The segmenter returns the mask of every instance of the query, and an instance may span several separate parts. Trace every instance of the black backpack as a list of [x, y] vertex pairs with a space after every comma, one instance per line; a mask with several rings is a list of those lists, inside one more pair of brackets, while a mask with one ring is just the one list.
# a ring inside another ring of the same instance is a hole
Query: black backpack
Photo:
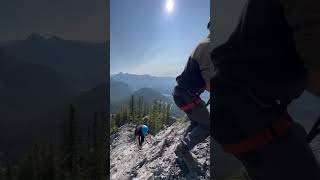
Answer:
[[288, 25], [285, 18], [283, 8], [279, 0], [248, 0], [247, 4], [240, 19], [239, 23], [227, 42], [216, 48], [212, 51], [211, 58], [217, 70], [218, 77], [227, 81], [238, 83], [247, 87], [254, 87], [262, 85], [266, 86], [274, 84], [280, 84], [283, 82], [295, 81], [305, 76], [306, 71], [300, 58], [296, 50], [293, 37], [293, 31]]

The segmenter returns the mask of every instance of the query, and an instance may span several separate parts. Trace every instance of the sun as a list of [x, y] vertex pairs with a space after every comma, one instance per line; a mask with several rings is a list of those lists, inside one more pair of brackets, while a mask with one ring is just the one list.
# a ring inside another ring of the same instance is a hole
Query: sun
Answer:
[[166, 0], [166, 10], [169, 14], [170, 13], [174, 10], [174, 4], [175, 6], [174, 1], [175, 0]]

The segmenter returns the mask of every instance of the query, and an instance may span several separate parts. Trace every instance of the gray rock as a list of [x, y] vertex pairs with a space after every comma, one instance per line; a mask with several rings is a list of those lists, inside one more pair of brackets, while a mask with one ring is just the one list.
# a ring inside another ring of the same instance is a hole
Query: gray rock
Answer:
[[184, 132], [190, 123], [183, 121], [176, 121], [175, 123], [163, 130], [153, 137], [153, 143], [149, 144], [145, 143], [140, 151], [133, 140], [134, 125], [126, 125], [120, 128], [118, 133], [113, 138], [112, 144], [110, 146], [111, 153], [110, 154], [111, 165], [110, 174], [111, 172], [110, 179], [114, 180], [131, 179], [154, 179], [158, 180], [167, 179], [210, 179], [210, 173], [208, 164], [210, 160], [209, 137], [204, 142], [199, 144], [191, 151], [194, 155], [200, 166], [203, 171], [204, 176], [195, 175], [191, 173], [186, 172], [181, 165], [177, 163], [177, 158], [174, 152], [177, 146], [183, 137]]

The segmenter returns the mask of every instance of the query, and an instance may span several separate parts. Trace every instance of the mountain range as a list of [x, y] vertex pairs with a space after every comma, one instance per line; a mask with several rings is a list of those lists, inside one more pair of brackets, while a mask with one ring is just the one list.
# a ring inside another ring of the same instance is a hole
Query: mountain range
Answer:
[[103, 43], [88, 43], [88, 42], [65, 40], [56, 36], [45, 38], [38, 34], [32, 34], [24, 40], [11, 41], [0, 43], [0, 119], [0, 149], [1, 159], [18, 159], [30, 149], [31, 145], [39, 142], [60, 141], [64, 131], [65, 122], [68, 117], [68, 105], [73, 103], [76, 107], [77, 115], [79, 123], [85, 126], [92, 121], [95, 112], [107, 112], [108, 95], [109, 93], [107, 73], [107, 64], [109, 56], [109, 42]]
[[[184, 114], [175, 104], [172, 96], [164, 94], [155, 89], [148, 87], [148, 85], [143, 85], [141, 82], [141, 88], [136, 90], [132, 90], [132, 89], [129, 85], [122, 81], [117, 81], [112, 78], [110, 80], [110, 112], [114, 113], [120, 110], [120, 109], [128, 104], [132, 95], [136, 98], [140, 98], [142, 99], [144, 103], [151, 105], [155, 101], [161, 101], [165, 103], [168, 103], [171, 107], [171, 115], [176, 117], [180, 117], [184, 115]], [[139, 75], [133, 75], [137, 79], [146, 77], [145, 76], [145, 75], [139, 77]], [[130, 77], [132, 75], [126, 74]], [[155, 79], [158, 77], [152, 77]], [[174, 88], [172, 87], [168, 87], [169, 90], [169, 88]]]
[[107, 69], [109, 54], [109, 42], [101, 43], [93, 43], [71, 40], [66, 40], [56, 36], [53, 36], [48, 38], [44, 37], [39, 34], [32, 34], [25, 39], [26, 40], [10, 41], [2, 44], [2, 48], [7, 54], [12, 55], [21, 60], [32, 63], [50, 67], [56, 70], [66, 81], [70, 85], [75, 89], [87, 90], [95, 86], [101, 82], [107, 82]]
[[120, 72], [120, 73], [112, 75], [111, 74], [111, 78], [117, 81], [123, 82], [129, 85], [129, 87], [133, 90], [137, 90], [143, 88], [151, 88], [161, 93], [166, 94], [171, 94], [173, 89], [176, 84], [176, 81], [174, 77], [159, 77], [148, 75], [139, 75], [126, 73]]

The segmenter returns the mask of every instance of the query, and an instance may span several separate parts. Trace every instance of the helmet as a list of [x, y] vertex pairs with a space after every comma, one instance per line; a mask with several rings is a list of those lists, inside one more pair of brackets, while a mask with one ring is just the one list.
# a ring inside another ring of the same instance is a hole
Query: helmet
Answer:
[[143, 125], [141, 129], [143, 136], [145, 136], [149, 133], [149, 129], [148, 126], [144, 125]]
[[210, 24], [211, 26], [210, 20], [210, 16], [209, 18], [207, 26], [207, 29], [210, 29]]

